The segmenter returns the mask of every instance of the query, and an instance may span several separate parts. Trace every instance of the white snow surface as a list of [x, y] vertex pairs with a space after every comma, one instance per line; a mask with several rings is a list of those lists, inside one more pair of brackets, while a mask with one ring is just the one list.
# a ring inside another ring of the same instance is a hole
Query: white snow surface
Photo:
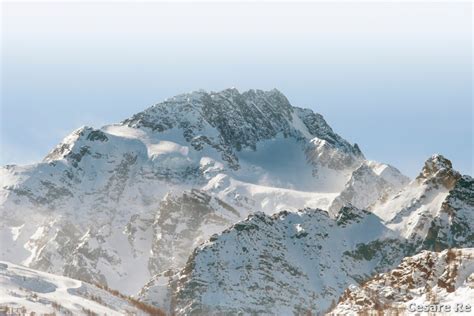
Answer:
[[127, 314], [138, 315], [149, 315], [137, 308], [125, 298], [113, 294], [105, 290], [84, 282], [35, 270], [0, 260], [0, 309], [7, 307], [16, 311], [22, 310], [27, 314], [34, 312], [39, 315], [55, 313], [61, 315], [67, 314], [78, 315], [84, 314], [88, 311], [100, 315], [123, 315]]

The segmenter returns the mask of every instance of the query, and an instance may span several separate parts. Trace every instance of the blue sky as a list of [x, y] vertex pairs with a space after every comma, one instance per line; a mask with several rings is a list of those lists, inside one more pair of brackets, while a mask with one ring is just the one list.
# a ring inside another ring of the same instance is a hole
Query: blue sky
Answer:
[[367, 158], [392, 164], [411, 177], [418, 173], [424, 161], [433, 153], [443, 153], [462, 173], [473, 174], [472, 45], [472, 6], [469, 2], [461, 3], [348, 3], [193, 3], [185, 2], [172, 3], [126, 2], [99, 2], [2, 3], [1, 116], [1, 144], [0, 163], [31, 163], [39, 160], [72, 130], [83, 125], [98, 127], [121, 120], [167, 97], [196, 89], [219, 90], [229, 87], [269, 89], [277, 88], [285, 94], [293, 105], [311, 108], [322, 114], [333, 128], [346, 139], [359, 144]]

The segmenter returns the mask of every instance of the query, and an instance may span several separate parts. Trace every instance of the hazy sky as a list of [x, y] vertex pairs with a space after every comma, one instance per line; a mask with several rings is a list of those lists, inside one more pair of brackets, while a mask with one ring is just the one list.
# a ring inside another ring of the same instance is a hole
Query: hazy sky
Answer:
[[40, 160], [66, 135], [81, 125], [98, 127], [121, 120], [167, 97], [197, 89], [216, 90], [234, 86], [242, 91], [251, 88], [266, 89], [277, 88], [285, 94], [293, 105], [312, 108], [323, 115], [336, 132], [350, 141], [358, 143], [367, 158], [392, 164], [411, 177], [418, 173], [424, 161], [433, 153], [442, 153], [452, 160], [455, 167], [464, 173], [473, 175], [472, 45], [472, 3], [462, 3], [292, 3], [190, 3], [74, 2], [28, 3], [2, 2], [1, 115], [1, 163], [28, 163]]

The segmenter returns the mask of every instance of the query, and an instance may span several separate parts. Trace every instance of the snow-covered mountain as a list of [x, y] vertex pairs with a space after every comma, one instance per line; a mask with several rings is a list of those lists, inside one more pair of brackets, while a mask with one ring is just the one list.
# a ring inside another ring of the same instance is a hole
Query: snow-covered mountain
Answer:
[[344, 188], [333, 201], [330, 206], [330, 210], [336, 212], [342, 207], [348, 204], [361, 208], [370, 208], [374, 203], [379, 202], [383, 203], [387, 199], [397, 193], [409, 182], [409, 178], [402, 175], [397, 169], [392, 166], [371, 161], [366, 161], [353, 171], [349, 180], [346, 184]]
[[[308, 209], [297, 212], [281, 212], [271, 216], [261, 213], [253, 214], [245, 221], [237, 223], [223, 233], [212, 236], [208, 242], [196, 248], [183, 269], [177, 273], [170, 271], [156, 276], [141, 291], [139, 297], [144, 301], [181, 315], [219, 313], [300, 314], [307, 312], [318, 313], [328, 311], [347, 287], [352, 284], [361, 284], [375, 273], [388, 271], [398, 265], [405, 257], [414, 255], [423, 249], [440, 250], [456, 247], [474, 247], [472, 223], [474, 219], [474, 183], [469, 176], [461, 176], [453, 170], [450, 161], [440, 155], [436, 155], [427, 160], [420, 176], [391, 198], [381, 197], [372, 212], [361, 210], [353, 206], [344, 206], [333, 216], [324, 210]], [[401, 218], [406, 222], [402, 225], [391, 218]]]
[[147, 305], [117, 292], [66, 277], [58, 276], [2, 261], [0, 265], [0, 315], [106, 315], [153, 315], [158, 316], [167, 314], [152, 306]]
[[330, 312], [334, 315], [356, 315], [382, 312], [396, 314], [406, 314], [410, 312], [417, 312], [424, 315], [459, 313], [471, 314], [474, 310], [473, 301], [474, 303], [474, 248], [465, 248], [463, 249], [452, 249], [441, 252], [435, 252], [425, 251], [412, 257], [405, 258], [401, 264], [389, 272], [377, 275], [360, 286], [352, 285], [345, 291], [335, 309]]
[[371, 209], [376, 214], [385, 220], [387, 227], [397, 232], [402, 236], [412, 241], [424, 249], [434, 250], [438, 251], [450, 247], [474, 247], [474, 179], [467, 175], [463, 176], [453, 169], [450, 161], [441, 155], [435, 155], [426, 161], [424, 166], [419, 176], [391, 199], [378, 201]]
[[[270, 214], [283, 210], [295, 210], [307, 207], [329, 210], [335, 198], [364, 208], [379, 197], [397, 191], [406, 178], [392, 166], [366, 161], [358, 146], [350, 144], [331, 129], [320, 114], [292, 106], [283, 94], [276, 90], [267, 91], [253, 90], [241, 93], [234, 88], [218, 92], [199, 91], [177, 96], [149, 108], [120, 123], [97, 128], [81, 127], [68, 136], [39, 163], [26, 166], [8, 165], [0, 169], [0, 258], [40, 270], [107, 285], [133, 295], [155, 274], [172, 269], [181, 269], [194, 248], [201, 242], [254, 212], [261, 211]], [[384, 183], [384, 187], [377, 190], [364, 190], [364, 185], [373, 186], [365, 177]], [[333, 215], [339, 210], [333, 206], [330, 211]], [[362, 167], [369, 175], [359, 174]]]
[[366, 244], [375, 239], [395, 237], [383, 224], [377, 216], [365, 211], [347, 207], [342, 209], [336, 218], [331, 218], [327, 212], [319, 209], [308, 209], [298, 212], [281, 212], [270, 216], [263, 213], [252, 214], [247, 220], [236, 224], [219, 235], [215, 235], [206, 243], [196, 249], [189, 259], [184, 269], [176, 275], [159, 275], [142, 290], [139, 297], [146, 302], [159, 306], [171, 302], [173, 306], [160, 306], [167, 310], [173, 310], [181, 315], [197, 314], [202, 315], [217, 312], [235, 314], [239, 312], [265, 314], [301, 314], [307, 312], [322, 312], [329, 308], [331, 301], [336, 301], [344, 289], [350, 284], [369, 277], [377, 260], [360, 260], [351, 255], [351, 251], [361, 244]]
[[[360, 285], [378, 273], [389, 272], [405, 259], [424, 250], [440, 251], [450, 248], [474, 248], [474, 181], [470, 176], [457, 173], [448, 159], [438, 154], [429, 158], [419, 176], [411, 181], [392, 166], [366, 159], [357, 145], [350, 143], [334, 132], [321, 115], [308, 110], [292, 106], [283, 94], [276, 90], [267, 91], [253, 90], [241, 93], [234, 88], [218, 92], [199, 91], [176, 96], [136, 114], [120, 123], [107, 125], [99, 129], [82, 127], [70, 134], [39, 163], [26, 166], [8, 165], [0, 168], [0, 259], [30, 268], [29, 273], [42, 275], [36, 278], [63, 281], [42, 271], [112, 288], [128, 295], [138, 294], [140, 300], [176, 314], [199, 314], [237, 312], [266, 314], [321, 313], [332, 308], [350, 284]], [[9, 270], [9, 280], [19, 271]], [[8, 280], [9, 287], [22, 286]]]

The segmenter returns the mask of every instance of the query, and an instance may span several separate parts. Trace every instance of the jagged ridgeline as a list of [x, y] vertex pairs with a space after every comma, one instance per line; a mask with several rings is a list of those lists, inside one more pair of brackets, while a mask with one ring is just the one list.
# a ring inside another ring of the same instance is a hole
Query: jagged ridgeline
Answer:
[[171, 313], [184, 314], [204, 314], [217, 312], [282, 313], [322, 312], [333, 306], [349, 284], [362, 284], [376, 272], [386, 272], [398, 265], [406, 255], [414, 255], [424, 249], [438, 251], [452, 247], [473, 247], [473, 182], [471, 177], [459, 175], [445, 157], [436, 155], [428, 159], [420, 175], [412, 181], [390, 165], [366, 160], [359, 147], [338, 135], [318, 113], [292, 105], [280, 91], [251, 90], [241, 93], [234, 88], [218, 92], [199, 91], [175, 96], [117, 123], [97, 128], [83, 127], [71, 133], [39, 163], [25, 166], [9, 165], [0, 168], [0, 259], [34, 269], [89, 282], [108, 289], [114, 289]]
[[[320, 142], [327, 142], [330, 146], [340, 149], [345, 155], [345, 163], [350, 164], [364, 157], [356, 144], [352, 145], [335, 133], [320, 114], [316, 114], [310, 110], [293, 107], [284, 95], [277, 90], [272, 90], [267, 92], [251, 90], [241, 94], [234, 88], [217, 93], [209, 93], [202, 91], [173, 98], [137, 114], [123, 122], [125, 125], [136, 128], [145, 127], [158, 132], [162, 132], [177, 128], [182, 129], [184, 138], [196, 151], [208, 146], [216, 149], [222, 153], [222, 158], [234, 169], [239, 168], [237, 152], [245, 148], [256, 150], [258, 142], [274, 138], [279, 135], [290, 137], [301, 140], [307, 137], [312, 138], [317, 137]], [[344, 164], [326, 157], [325, 163], [344, 168]]]

